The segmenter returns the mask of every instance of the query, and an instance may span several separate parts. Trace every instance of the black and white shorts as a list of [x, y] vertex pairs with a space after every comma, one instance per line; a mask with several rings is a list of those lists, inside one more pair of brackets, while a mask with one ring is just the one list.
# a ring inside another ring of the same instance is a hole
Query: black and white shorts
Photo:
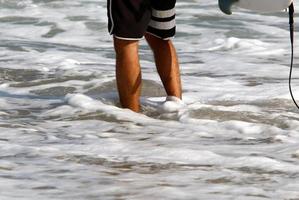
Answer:
[[121, 39], [134, 40], [138, 40], [142, 38], [146, 32], [158, 37], [166, 40], [174, 36], [176, 27], [175, 22], [175, 6], [176, 0], [107, 0], [108, 18], [108, 27], [110, 34], [112, 34], [116, 37]]

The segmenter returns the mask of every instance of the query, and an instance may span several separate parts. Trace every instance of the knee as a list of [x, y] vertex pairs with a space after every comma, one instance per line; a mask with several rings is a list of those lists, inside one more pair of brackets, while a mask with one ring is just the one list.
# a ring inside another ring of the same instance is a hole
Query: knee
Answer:
[[165, 40], [166, 39], [159, 38], [155, 36], [148, 34], [146, 34], [145, 37], [150, 46], [153, 50], [153, 51], [166, 50], [171, 47], [172, 43], [173, 42], [169, 39]]
[[171, 46], [172, 42], [170, 39], [166, 39], [168, 40], [158, 38], [158, 42], [157, 42], [159, 47], [162, 48], [167, 48]]
[[138, 52], [138, 45], [139, 41], [137, 40], [129, 40], [119, 39], [115, 37], [114, 38], [114, 48], [117, 55], [122, 55], [128, 53], [134, 53]]

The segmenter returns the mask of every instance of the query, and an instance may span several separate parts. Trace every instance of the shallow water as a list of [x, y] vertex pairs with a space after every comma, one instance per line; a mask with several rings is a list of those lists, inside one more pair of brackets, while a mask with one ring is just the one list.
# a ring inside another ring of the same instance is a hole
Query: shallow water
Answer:
[[[288, 81], [290, 50], [287, 13], [259, 14], [237, 9], [232, 16], [226, 16], [219, 11], [216, 3], [207, 0], [197, 1], [185, 0], [177, 3], [177, 34], [174, 41], [180, 59], [183, 87], [183, 98], [187, 106], [176, 112], [169, 113], [161, 112], [159, 105], [164, 101], [165, 93], [155, 70], [151, 52], [143, 40], [140, 53], [143, 76], [142, 113], [138, 114], [119, 108], [114, 75], [114, 57], [111, 37], [107, 33], [106, 0], [0, 0], [0, 183], [0, 195], [2, 200], [23, 199], [214, 199], [238, 199], [245, 200], [280, 199], [293, 200], [299, 198], [299, 115], [288, 94]], [[295, 69], [293, 83], [295, 97], [299, 98], [299, 86], [297, 69]], [[299, 55], [297, 47], [294, 55]]]

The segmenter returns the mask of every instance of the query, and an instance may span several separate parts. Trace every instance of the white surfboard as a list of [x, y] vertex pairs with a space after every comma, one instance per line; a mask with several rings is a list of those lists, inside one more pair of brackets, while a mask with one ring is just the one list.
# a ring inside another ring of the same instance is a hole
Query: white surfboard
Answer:
[[218, 1], [220, 9], [225, 13], [227, 14], [231, 14], [231, 9], [232, 5], [235, 5], [242, 8], [251, 10], [255, 11], [264, 12], [275, 12], [283, 10], [287, 8], [293, 1], [294, 0], [220, 0]]
[[240, 0], [235, 4], [238, 6], [242, 8], [256, 11], [265, 12], [273, 12], [283, 10], [287, 8], [291, 4], [293, 0]]

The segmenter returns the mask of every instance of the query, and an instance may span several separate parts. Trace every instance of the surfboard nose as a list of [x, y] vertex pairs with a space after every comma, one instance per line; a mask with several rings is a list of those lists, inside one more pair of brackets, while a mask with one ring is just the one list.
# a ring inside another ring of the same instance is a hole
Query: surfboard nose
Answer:
[[233, 4], [237, 2], [239, 0], [218, 0], [218, 3], [220, 10], [226, 14], [230, 15], [231, 14], [232, 14], [231, 8]]

